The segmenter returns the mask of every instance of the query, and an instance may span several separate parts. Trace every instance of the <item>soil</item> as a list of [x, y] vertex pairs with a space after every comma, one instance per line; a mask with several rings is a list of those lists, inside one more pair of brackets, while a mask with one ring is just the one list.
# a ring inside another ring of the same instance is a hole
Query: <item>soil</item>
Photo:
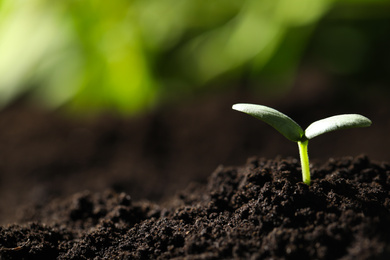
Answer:
[[310, 187], [301, 182], [298, 161], [294, 159], [270, 160], [251, 158], [243, 167], [218, 167], [209, 178], [207, 184], [190, 186], [164, 205], [143, 201], [133, 201], [128, 194], [109, 191], [100, 193], [80, 192], [61, 200], [54, 200], [40, 209], [25, 214], [23, 222], [33, 221], [23, 225], [13, 225], [1, 228], [1, 254], [4, 259], [40, 259], [44, 258], [71, 259], [242, 259], [338, 259], [388, 259], [390, 255], [390, 200], [389, 196], [390, 178], [390, 164], [373, 165], [366, 156], [329, 161], [313, 171], [314, 181]]
[[[387, 97], [383, 95], [355, 99], [346, 103], [342, 92], [316, 91], [305, 96], [309, 100], [303, 100], [301, 95], [292, 94], [285, 99], [262, 99], [244, 92], [229, 92], [224, 95], [209, 95], [136, 118], [126, 119], [110, 115], [88, 119], [78, 119], [67, 117], [58, 112], [49, 112], [21, 101], [0, 111], [0, 259], [260, 259], [368, 259], [390, 259], [390, 171], [387, 134], [390, 129], [388, 122]], [[361, 113], [375, 122], [371, 128], [354, 129], [332, 133], [311, 141], [309, 148], [312, 165], [312, 186], [302, 184], [297, 147], [268, 126], [252, 118], [231, 110], [231, 104], [244, 101], [270, 105], [289, 115], [304, 126], [317, 119], [340, 113]]]

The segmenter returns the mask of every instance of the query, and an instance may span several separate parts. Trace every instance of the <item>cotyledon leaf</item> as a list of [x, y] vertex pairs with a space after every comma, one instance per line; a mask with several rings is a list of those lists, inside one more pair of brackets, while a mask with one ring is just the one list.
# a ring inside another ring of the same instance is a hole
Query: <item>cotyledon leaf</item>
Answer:
[[370, 126], [372, 122], [367, 118], [361, 115], [357, 114], [345, 114], [341, 115], [337, 115], [320, 120], [314, 122], [307, 127], [305, 131], [305, 136], [307, 139], [311, 139], [324, 133], [330, 132], [332, 131], [351, 128], [366, 127]]
[[304, 134], [303, 130], [296, 122], [286, 115], [272, 108], [265, 106], [253, 104], [238, 103], [240, 104], [236, 104], [231, 107], [235, 110], [246, 113], [252, 116], [265, 122], [273, 127], [288, 139], [292, 141], [297, 142], [301, 140]]

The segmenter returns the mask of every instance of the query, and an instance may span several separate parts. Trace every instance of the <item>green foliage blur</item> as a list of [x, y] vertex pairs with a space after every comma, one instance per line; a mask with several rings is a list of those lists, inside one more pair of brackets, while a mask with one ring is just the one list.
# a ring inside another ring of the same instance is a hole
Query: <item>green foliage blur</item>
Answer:
[[[85, 112], [110, 110], [125, 114], [131, 114], [150, 109], [165, 100], [198, 91], [207, 91], [207, 87], [214, 84], [227, 85], [232, 81], [245, 77], [254, 78], [262, 76], [288, 82], [292, 79], [307, 44], [319, 21], [337, 7], [348, 8], [367, 5], [382, 11], [389, 7], [388, 1], [374, 0], [214, 0], [118, 0], [113, 1], [79, 0], [56, 1], [50, 0], [0, 0], [0, 105], [5, 106], [20, 96], [26, 94], [52, 108], [63, 106]], [[359, 35], [346, 28], [338, 28], [341, 35], [350, 34], [352, 38], [359, 40]], [[364, 39], [357, 43], [356, 53], [364, 49]], [[353, 67], [355, 60], [349, 61], [347, 56], [346, 64]], [[342, 19], [355, 19], [356, 15], [346, 12], [351, 15]]]

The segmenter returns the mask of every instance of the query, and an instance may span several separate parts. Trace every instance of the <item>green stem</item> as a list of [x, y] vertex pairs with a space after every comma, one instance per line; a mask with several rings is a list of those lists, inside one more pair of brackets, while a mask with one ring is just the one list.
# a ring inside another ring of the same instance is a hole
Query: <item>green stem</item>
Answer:
[[298, 145], [299, 149], [301, 164], [302, 174], [303, 182], [308, 185], [310, 185], [310, 169], [309, 165], [308, 148], [308, 140], [304, 140], [306, 141], [298, 141]]

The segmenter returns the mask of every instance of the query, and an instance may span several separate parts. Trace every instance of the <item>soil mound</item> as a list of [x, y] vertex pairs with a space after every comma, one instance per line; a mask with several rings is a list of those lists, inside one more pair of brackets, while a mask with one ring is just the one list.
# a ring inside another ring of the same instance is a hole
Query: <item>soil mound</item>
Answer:
[[97, 193], [87, 191], [75, 194], [64, 199], [56, 199], [42, 207], [30, 208], [21, 215], [20, 224], [0, 228], [0, 259], [37, 259], [41, 258], [74, 259], [279, 259], [364, 259], [390, 259], [390, 193], [390, 165], [373, 163], [365, 156], [330, 159], [325, 165], [312, 168], [313, 179], [311, 187], [302, 183], [299, 162], [294, 159], [284, 159], [266, 160], [255, 157], [249, 159], [245, 165], [238, 167], [218, 167], [205, 183], [193, 183], [174, 197], [158, 204], [146, 201], [133, 201], [129, 195], [112, 191]]

